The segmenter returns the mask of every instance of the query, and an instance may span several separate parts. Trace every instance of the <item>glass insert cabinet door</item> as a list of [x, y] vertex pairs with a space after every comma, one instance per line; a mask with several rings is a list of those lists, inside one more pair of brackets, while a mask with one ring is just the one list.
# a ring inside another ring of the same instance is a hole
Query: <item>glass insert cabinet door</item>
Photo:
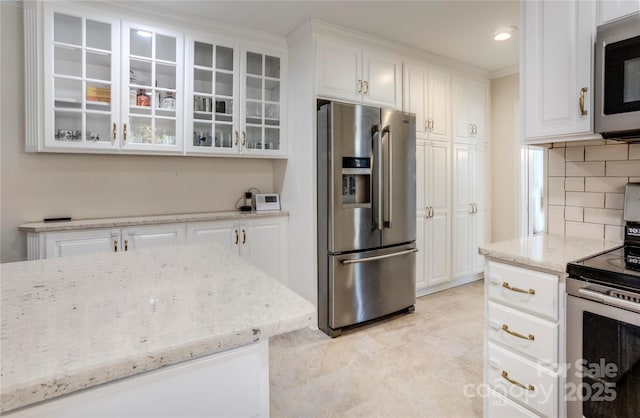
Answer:
[[237, 95], [238, 89], [239, 59], [237, 45], [229, 44], [222, 45], [211, 41], [188, 39], [187, 44], [187, 93], [188, 99], [186, 104], [187, 120], [185, 134], [186, 149], [193, 152], [218, 153], [237, 153], [239, 143], [238, 104]]
[[243, 51], [243, 58], [244, 77], [243, 84], [243, 114], [242, 146], [243, 151], [265, 153], [272, 151], [281, 151], [281, 108], [282, 104], [281, 85], [282, 80], [281, 57], [250, 51]]
[[45, 32], [44, 98], [45, 102], [45, 144], [50, 147], [93, 149], [118, 147], [117, 138], [118, 117], [119, 71], [120, 63], [117, 51], [119, 43], [119, 24], [118, 20], [101, 17], [81, 16], [46, 7], [47, 17], [44, 24]]
[[172, 151], [182, 150], [182, 106], [185, 94], [181, 87], [183, 78], [182, 35], [137, 24], [125, 23], [122, 28], [123, 33], [124, 61], [122, 78], [123, 90], [122, 104], [124, 120], [122, 135], [123, 148], [140, 150], [149, 149]]

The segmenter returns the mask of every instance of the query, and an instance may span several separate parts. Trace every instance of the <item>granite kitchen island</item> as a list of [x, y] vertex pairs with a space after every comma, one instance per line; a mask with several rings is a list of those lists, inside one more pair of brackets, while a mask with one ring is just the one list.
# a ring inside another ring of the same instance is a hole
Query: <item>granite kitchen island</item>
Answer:
[[[238, 399], [250, 399], [258, 389], [259, 415], [268, 415], [268, 337], [311, 326], [315, 318], [315, 309], [311, 304], [239, 257], [216, 245], [197, 245], [13, 263], [2, 264], [1, 382], [0, 405], [2, 414], [15, 410], [15, 416], [60, 412], [68, 416], [67, 406], [75, 407], [74, 399], [97, 391], [118, 392], [116, 385], [124, 385], [125, 396], [132, 379], [139, 379], [133, 389], [155, 388], [155, 374], [174, 369], [168, 376], [180, 375], [180, 370], [200, 361], [210, 361], [194, 370], [206, 370], [209, 363], [225, 366], [219, 371], [214, 367], [208, 378], [214, 387], [216, 378], [229, 390], [224, 401], [233, 407], [234, 368], [225, 359], [236, 351], [252, 348], [247, 361], [238, 363], [239, 380], [256, 377], [258, 382], [244, 382], [239, 388], [247, 387], [251, 393], [238, 393]], [[144, 395], [136, 396], [143, 404], [126, 408], [134, 415], [158, 416], [158, 410], [167, 415], [186, 414], [167, 391], [174, 392], [170, 383], [165, 389], [154, 391], [154, 407], [144, 400]], [[203, 410], [193, 409], [198, 400], [189, 399], [189, 415], [212, 416], [229, 414], [233, 409], [215, 410], [215, 393], [208, 393], [205, 387]], [[178, 389], [193, 393], [204, 383], [200, 377], [189, 389], [189, 380], [181, 380]], [[98, 393], [98, 401], [91, 397], [86, 405], [116, 404]], [[30, 407], [24, 407], [68, 394], [72, 395]], [[120, 415], [121, 411], [104, 411], [104, 415]], [[238, 405], [240, 414], [251, 412], [243, 409], [247, 405]], [[96, 412], [80, 408], [79, 414]], [[171, 404], [162, 406], [163, 400]]]

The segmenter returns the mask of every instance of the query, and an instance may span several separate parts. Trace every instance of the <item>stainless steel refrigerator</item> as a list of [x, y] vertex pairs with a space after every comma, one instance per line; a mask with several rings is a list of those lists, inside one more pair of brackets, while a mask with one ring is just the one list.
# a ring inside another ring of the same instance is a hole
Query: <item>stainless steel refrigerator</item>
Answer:
[[368, 106], [318, 101], [317, 126], [318, 166], [318, 312], [319, 328], [331, 336], [339, 335], [344, 328], [403, 310], [411, 311], [415, 303], [416, 223], [416, 210], [415, 115]]

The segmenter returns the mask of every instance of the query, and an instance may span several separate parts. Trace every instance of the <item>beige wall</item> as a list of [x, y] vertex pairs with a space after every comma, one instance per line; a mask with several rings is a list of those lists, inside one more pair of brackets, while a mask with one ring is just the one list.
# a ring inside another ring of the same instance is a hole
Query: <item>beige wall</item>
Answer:
[[518, 129], [519, 75], [514, 74], [508, 76], [492, 80], [491, 85], [491, 183], [492, 196], [491, 203], [491, 240], [494, 242], [517, 237], [519, 233], [520, 213], [520, 141], [517, 133]]
[[551, 233], [615, 241], [624, 241], [623, 218], [624, 189], [627, 182], [640, 182], [640, 144], [629, 144], [613, 141], [597, 140], [560, 143], [554, 143], [548, 151], [548, 196], [547, 231]]
[[16, 230], [19, 224], [54, 216], [70, 216], [74, 218], [84, 218], [207, 211], [231, 210], [243, 191], [255, 186], [264, 192], [279, 191], [279, 186], [274, 184], [274, 166], [283, 166], [285, 162], [251, 159], [104, 155], [30, 154], [24, 153], [24, 74], [22, 9], [14, 5], [0, 4], [0, 11], [0, 212], [0, 261], [6, 262], [26, 259], [26, 236]]

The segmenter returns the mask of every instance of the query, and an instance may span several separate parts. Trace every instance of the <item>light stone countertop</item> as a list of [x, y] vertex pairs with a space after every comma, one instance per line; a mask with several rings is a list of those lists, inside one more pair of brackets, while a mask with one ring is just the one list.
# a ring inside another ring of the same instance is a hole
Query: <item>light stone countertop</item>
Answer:
[[549, 234], [545, 234], [519, 239], [507, 240], [485, 245], [479, 248], [479, 254], [496, 259], [520, 264], [531, 267], [544, 269], [560, 273], [565, 273], [567, 263], [614, 249], [620, 247], [622, 243]]
[[230, 220], [237, 220], [246, 219], [284, 216], [288, 216], [288, 211], [259, 211], [243, 212], [237, 211], [177, 214], [155, 215], [143, 216], [87, 219], [73, 219], [70, 221], [46, 222], [31, 222], [19, 225], [18, 230], [28, 232], [47, 232], [73, 230], [135, 226], [209, 221]]
[[197, 358], [312, 325], [315, 318], [314, 306], [275, 280], [232, 253], [217, 245], [185, 246], [1, 264], [1, 349], [0, 413], [117, 379], [156, 369], [166, 365]]

